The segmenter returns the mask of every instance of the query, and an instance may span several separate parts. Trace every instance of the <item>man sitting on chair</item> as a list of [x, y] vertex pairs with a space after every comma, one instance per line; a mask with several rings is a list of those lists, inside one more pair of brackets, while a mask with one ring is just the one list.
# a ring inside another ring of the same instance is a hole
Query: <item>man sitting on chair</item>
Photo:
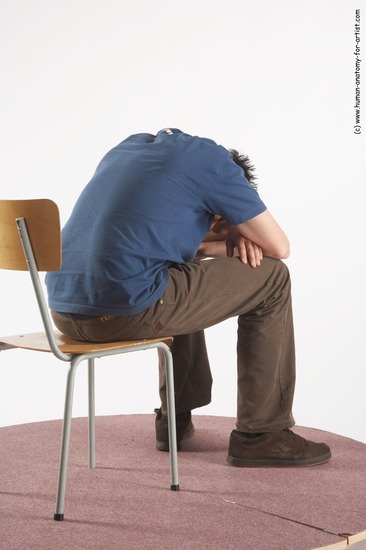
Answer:
[[[177, 129], [163, 129], [155, 135], [145, 133], [132, 135], [108, 152], [100, 162], [93, 177], [81, 194], [63, 231], [63, 263], [60, 271], [47, 274], [46, 280], [50, 305], [56, 326], [67, 335], [81, 340], [97, 342], [149, 338], [166, 335], [175, 336], [172, 348], [175, 376], [178, 448], [194, 432], [191, 411], [210, 402], [212, 380], [203, 330], [232, 317], [238, 317], [237, 364], [238, 383], [236, 428], [230, 434], [228, 460], [234, 466], [304, 466], [325, 463], [332, 455], [327, 445], [306, 440], [290, 430], [294, 425], [292, 410], [295, 381], [295, 355], [289, 270], [281, 260], [289, 256], [288, 239], [260, 198], [253, 182], [252, 168], [247, 158], [208, 139], [189, 135]], [[161, 407], [155, 411], [157, 449], [168, 450], [166, 391], [163, 359], [160, 355], [160, 388]], [[225, 363], [222, 368], [233, 368]]]

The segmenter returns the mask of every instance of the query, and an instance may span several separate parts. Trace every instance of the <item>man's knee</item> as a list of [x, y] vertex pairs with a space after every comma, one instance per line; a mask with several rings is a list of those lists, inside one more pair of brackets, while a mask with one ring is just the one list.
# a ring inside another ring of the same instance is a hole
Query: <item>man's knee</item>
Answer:
[[269, 258], [265, 258], [271, 266], [273, 271], [272, 272], [275, 281], [282, 286], [290, 285], [291, 283], [290, 271], [286, 263], [279, 259]]

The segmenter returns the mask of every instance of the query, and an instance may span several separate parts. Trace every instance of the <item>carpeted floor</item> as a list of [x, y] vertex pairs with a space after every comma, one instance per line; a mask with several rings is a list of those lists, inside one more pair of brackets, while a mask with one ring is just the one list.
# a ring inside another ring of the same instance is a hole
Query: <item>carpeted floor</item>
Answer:
[[[173, 548], [177, 550], [308, 550], [337, 543], [343, 548], [346, 542], [345, 534], [355, 534], [366, 530], [366, 444], [318, 430], [299, 427], [295, 431], [314, 440], [327, 442], [332, 448], [333, 456], [330, 462], [322, 466], [297, 469], [246, 469], [231, 467], [226, 461], [228, 438], [235, 421], [229, 418], [201, 416], [195, 417], [196, 435], [186, 443], [179, 455], [180, 492], [170, 491], [168, 454], [155, 451], [154, 415], [97, 417], [97, 468], [92, 470], [87, 467], [87, 419], [73, 419], [64, 522], [55, 522], [53, 518], [61, 427], [61, 420], [0, 428], [1, 466], [0, 471], [0, 550], [116, 550], [153, 550]], [[366, 539], [347, 546], [352, 550], [366, 549]]]

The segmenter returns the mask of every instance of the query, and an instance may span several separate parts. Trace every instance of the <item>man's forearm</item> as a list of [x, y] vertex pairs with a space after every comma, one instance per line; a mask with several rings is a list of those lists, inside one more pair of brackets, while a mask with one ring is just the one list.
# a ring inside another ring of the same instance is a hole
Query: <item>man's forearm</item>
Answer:
[[[200, 245], [196, 255], [196, 259], [202, 259], [211, 257], [212, 258], [223, 258], [227, 257], [227, 249], [225, 240], [210, 240], [206, 241], [206, 237], [205, 239]], [[234, 255], [237, 255], [237, 251], [235, 249]]]
[[216, 232], [211, 230], [205, 236], [203, 240], [203, 242], [221, 241], [225, 241], [227, 237], [228, 233], [228, 231], [223, 232], [219, 233]]

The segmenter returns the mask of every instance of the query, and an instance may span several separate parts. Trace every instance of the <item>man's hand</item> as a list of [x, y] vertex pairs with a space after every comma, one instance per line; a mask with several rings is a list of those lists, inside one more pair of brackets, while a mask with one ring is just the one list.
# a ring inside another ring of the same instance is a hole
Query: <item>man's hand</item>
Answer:
[[250, 266], [254, 268], [258, 267], [260, 265], [263, 258], [263, 251], [261, 247], [255, 243], [234, 231], [230, 229], [226, 240], [226, 244], [227, 256], [231, 257], [235, 255], [234, 249], [236, 249], [241, 261], [245, 264], [249, 263]]

